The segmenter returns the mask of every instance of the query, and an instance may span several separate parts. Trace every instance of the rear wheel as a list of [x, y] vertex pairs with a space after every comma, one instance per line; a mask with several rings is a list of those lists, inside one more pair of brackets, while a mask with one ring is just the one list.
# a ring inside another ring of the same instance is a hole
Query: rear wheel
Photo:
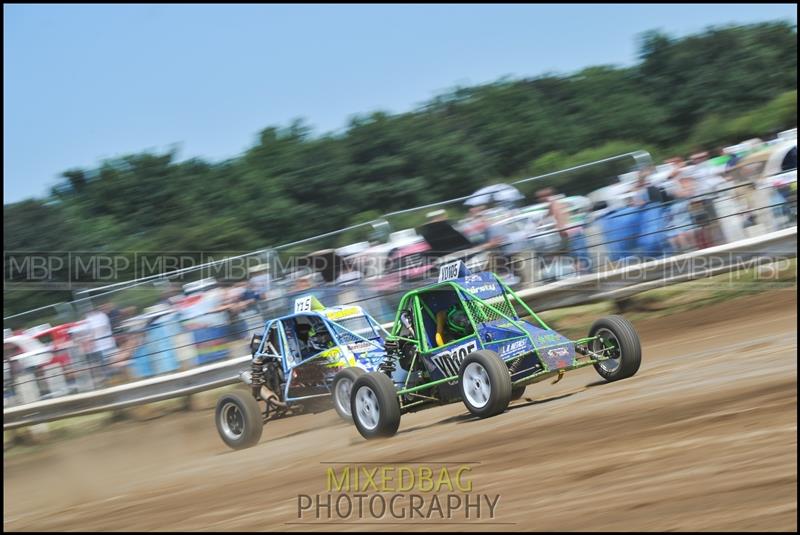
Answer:
[[395, 386], [391, 379], [385, 374], [381, 372], [372, 372], [359, 376], [353, 384], [351, 395], [351, 413], [353, 421], [361, 435], [367, 439], [393, 436], [398, 431], [401, 414]]
[[511, 401], [512, 389], [510, 374], [507, 365], [502, 360], [497, 353], [487, 350], [480, 350], [470, 354], [463, 360], [459, 374], [459, 383], [463, 402], [471, 413], [482, 418], [493, 416], [503, 412]]
[[366, 373], [363, 369], [356, 367], [349, 367], [338, 372], [333, 381], [331, 389], [334, 407], [338, 415], [345, 421], [352, 423], [351, 402], [350, 398], [353, 385], [358, 377], [362, 376]]
[[590, 349], [594, 352], [611, 358], [593, 364], [596, 370], [600, 376], [610, 382], [633, 376], [639, 369], [641, 362], [641, 347], [638, 335], [632, 324], [622, 316], [614, 315], [601, 318], [594, 322], [588, 335], [596, 338], [590, 342]]
[[527, 384], [522, 386], [516, 386], [512, 387], [511, 394], [511, 401], [517, 400], [519, 399], [524, 395], [526, 388]]
[[255, 445], [260, 439], [263, 429], [263, 423], [261, 409], [255, 398], [248, 393], [235, 391], [224, 395], [218, 400], [215, 413], [215, 421], [218, 432], [223, 441], [230, 447], [234, 449], [244, 449]]

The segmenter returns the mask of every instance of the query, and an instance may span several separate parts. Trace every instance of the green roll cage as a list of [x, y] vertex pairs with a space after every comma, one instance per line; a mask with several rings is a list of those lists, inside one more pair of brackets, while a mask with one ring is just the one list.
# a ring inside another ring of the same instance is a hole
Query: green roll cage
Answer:
[[[477, 324], [502, 318], [519, 330], [522, 334], [503, 339], [493, 340], [493, 342], [508, 342], [527, 338], [533, 346], [533, 339], [521, 324], [522, 320], [517, 313], [514, 303], [519, 306], [545, 330], [553, 331], [516, 293], [494, 274], [492, 275], [502, 290], [501, 295], [484, 300], [469, 292], [464, 286], [453, 281], [445, 281], [422, 288], [410, 291], [404, 295], [399, 304], [389, 339], [400, 340], [415, 344], [420, 349], [412, 358], [410, 370], [413, 370], [419, 354], [443, 349], [461, 343], [470, 338], [476, 337], [482, 347], [482, 342], [477, 334]], [[419, 296], [448, 287], [455, 291], [473, 327], [473, 333], [436, 348], [431, 348], [428, 343], [428, 336], [424, 334], [423, 312], [435, 321], [435, 316], [427, 305]], [[588, 343], [598, 338], [594, 336], [581, 338], [573, 341], [578, 350], [571, 365], [565, 369], [551, 370], [544, 363], [541, 371], [513, 382], [513, 386], [532, 384], [553, 375], [599, 362], [611, 358], [604, 354], [614, 349], [612, 345], [597, 351], [589, 350]], [[411, 387], [407, 385], [413, 374], [409, 373], [402, 388], [397, 391], [401, 409], [405, 409], [430, 401], [442, 401], [435, 397], [419, 393], [443, 383], [449, 383], [459, 378], [455, 375]], [[417, 339], [406, 338], [399, 335], [402, 325], [400, 319], [402, 312], [410, 309], [412, 313]], [[528, 356], [530, 351], [504, 360], [509, 363]], [[422, 399], [405, 403], [402, 396], [408, 396]], [[533, 352], [560, 345], [554, 344], [540, 347]], [[413, 306], [407, 306], [410, 299]], [[469, 295], [469, 299], [465, 299], [465, 295]]]

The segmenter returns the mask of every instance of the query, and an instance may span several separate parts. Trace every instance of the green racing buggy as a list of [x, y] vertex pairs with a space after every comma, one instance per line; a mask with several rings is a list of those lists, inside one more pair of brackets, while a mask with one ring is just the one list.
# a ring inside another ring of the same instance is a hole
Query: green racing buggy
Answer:
[[641, 347], [637, 332], [629, 321], [618, 315], [602, 317], [593, 323], [587, 337], [572, 341], [552, 329], [512, 290], [492, 272], [471, 273], [459, 261], [441, 267], [438, 283], [406, 293], [401, 300], [391, 332], [385, 341], [386, 356], [377, 370], [362, 375], [353, 382], [350, 397], [352, 419], [360, 434], [367, 439], [391, 436], [397, 432], [402, 413], [418, 410], [427, 406], [462, 400], [469, 412], [482, 419], [504, 412], [511, 400], [522, 396], [527, 385], [552, 377], [559, 380], [566, 371], [590, 365], [608, 382], [633, 376], [640, 367]]

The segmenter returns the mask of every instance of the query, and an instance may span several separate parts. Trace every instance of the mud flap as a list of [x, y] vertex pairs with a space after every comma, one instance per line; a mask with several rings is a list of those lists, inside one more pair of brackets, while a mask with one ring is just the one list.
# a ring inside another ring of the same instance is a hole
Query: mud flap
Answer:
[[550, 383], [553, 385], [561, 381], [561, 380], [565, 374], [565, 370], [561, 369], [559, 370], [558, 371], [558, 377], [553, 381]]

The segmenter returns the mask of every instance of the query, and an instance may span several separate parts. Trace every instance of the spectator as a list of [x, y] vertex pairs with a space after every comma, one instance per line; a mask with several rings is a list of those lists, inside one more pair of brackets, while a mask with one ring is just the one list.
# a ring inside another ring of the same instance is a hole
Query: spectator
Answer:
[[297, 278], [295, 281], [292, 293], [303, 292], [312, 289], [314, 286], [314, 278], [312, 274], [308, 274]]
[[636, 247], [640, 253], [646, 256], [660, 256], [670, 248], [664, 231], [667, 225], [667, 210], [665, 206], [669, 198], [664, 188], [650, 182], [653, 170], [653, 167], [641, 170], [636, 182], [631, 189], [631, 206], [638, 208], [638, 237]]
[[123, 315], [121, 310], [112, 304], [109, 304], [107, 311], [107, 315], [111, 326], [112, 332], [116, 332], [120, 325], [124, 319]]
[[684, 169], [684, 174], [693, 180], [692, 187], [693, 195], [689, 202], [688, 207], [692, 220], [697, 226], [694, 231], [694, 236], [697, 248], [711, 247], [714, 243], [715, 226], [714, 222], [716, 218], [712, 199], [706, 194], [713, 193], [723, 179], [718, 175], [719, 168], [710, 164], [708, 152], [702, 151], [691, 155], [690, 160], [690, 169]]
[[489, 224], [488, 225], [485, 232], [486, 240], [481, 249], [488, 250], [490, 257], [489, 264], [492, 271], [500, 272], [504, 271], [514, 276], [514, 254], [518, 252], [519, 243], [515, 244], [510, 230], [500, 219]]
[[240, 281], [235, 283], [226, 290], [223, 302], [219, 310], [224, 311], [227, 316], [227, 322], [229, 326], [229, 341], [233, 342], [243, 337], [247, 338], [251, 335], [248, 320], [252, 316], [260, 314], [257, 305], [258, 299], [258, 295], [252, 288], [252, 283], [245, 281]]
[[674, 200], [670, 212], [670, 225], [669, 240], [674, 249], [681, 251], [693, 250], [696, 246], [694, 235], [696, 228], [694, 221], [689, 211], [690, 200], [695, 194], [694, 180], [688, 175], [681, 172], [684, 168], [676, 170], [670, 179], [671, 185], [671, 194]]
[[569, 220], [569, 215], [567, 210], [559, 200], [560, 197], [556, 195], [556, 191], [551, 187], [547, 187], [537, 192], [536, 196], [539, 201], [547, 204], [548, 215], [552, 218], [555, 224], [555, 231], [559, 234], [561, 241], [561, 251], [565, 252], [569, 251], [569, 236], [568, 232]]
[[100, 383], [104, 382], [108, 375], [108, 371], [106, 368], [117, 348], [108, 314], [112, 307], [111, 303], [103, 303], [95, 309], [86, 314], [85, 321], [90, 333], [92, 341], [91, 347], [91, 351], [87, 356], [88, 363], [92, 368], [92, 375], [100, 378]]
[[632, 205], [638, 207], [642, 207], [656, 199], [651, 199], [651, 193], [649, 189], [649, 183], [648, 178], [652, 171], [652, 168], [647, 168], [640, 171], [634, 184], [631, 188], [632, 195], [631, 200]]
[[747, 209], [747, 205], [740, 188], [734, 188], [736, 185], [734, 176], [731, 172], [727, 172], [722, 175], [723, 181], [715, 189], [714, 207], [719, 219], [719, 226], [723, 240], [727, 243], [746, 238], [746, 235], [744, 230], [746, 217], [740, 214]]
[[128, 367], [137, 349], [145, 343], [145, 336], [144, 329], [140, 331], [124, 331], [118, 335], [118, 349], [109, 358], [107, 362], [107, 373], [108, 381], [112, 384], [117, 384], [123, 382], [128, 379]]
[[251, 279], [248, 283], [246, 283], [245, 289], [241, 297], [241, 299], [247, 303], [247, 308], [255, 308], [255, 304], [258, 300], [262, 298], [262, 294], [260, 293], [261, 287], [255, 282]]
[[488, 240], [487, 231], [489, 227], [489, 223], [485, 216], [486, 205], [470, 206], [468, 216], [462, 220], [460, 228], [463, 234], [474, 243], [478, 244], [483, 243]]
[[426, 215], [427, 222], [430, 223], [442, 221], [448, 221], [447, 211], [443, 209], [438, 209], [428, 212]]
[[270, 268], [269, 264], [260, 264], [249, 269], [251, 288], [258, 296], [257, 299], [268, 299], [268, 295], [271, 290], [271, 283]]
[[[580, 226], [571, 226], [571, 217], [568, 205], [562, 201], [563, 195], [559, 195], [553, 187], [546, 187], [536, 192], [536, 198], [542, 203], [547, 205], [547, 217], [553, 222], [553, 226], [560, 242], [556, 249], [553, 253], [557, 262], [557, 272], [562, 274], [579, 273], [591, 270], [592, 261], [587, 249], [585, 236]], [[570, 265], [564, 264], [565, 259]]]

